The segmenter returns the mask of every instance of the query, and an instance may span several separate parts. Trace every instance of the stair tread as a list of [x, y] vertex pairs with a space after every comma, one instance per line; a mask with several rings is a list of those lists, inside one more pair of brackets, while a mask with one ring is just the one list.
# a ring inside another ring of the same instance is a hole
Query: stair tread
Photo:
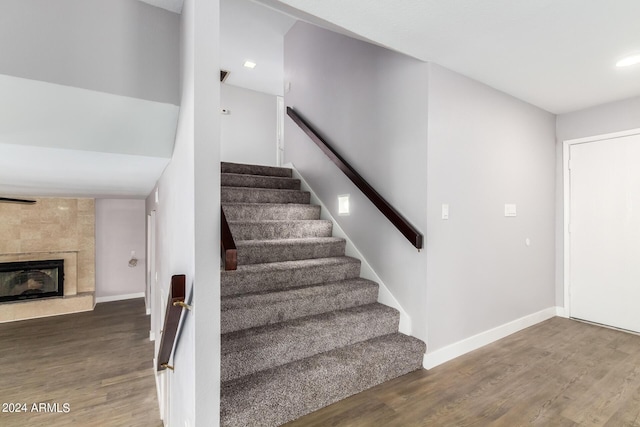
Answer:
[[345, 242], [345, 239], [337, 237], [309, 237], [305, 238], [272, 239], [248, 240], [239, 240], [235, 242], [237, 248], [244, 247], [269, 246], [305, 245], [324, 244], [330, 243]]
[[398, 311], [378, 303], [371, 303], [304, 317], [269, 325], [223, 334], [221, 338], [221, 380], [225, 381], [243, 376], [325, 352], [380, 336], [397, 332], [399, 317]]
[[398, 333], [393, 333], [322, 353], [222, 383], [221, 388], [221, 425], [226, 427], [247, 425], [260, 426], [277, 426], [391, 379], [421, 368], [425, 345], [420, 340]]
[[222, 342], [221, 353], [228, 353], [246, 350], [249, 347], [259, 347], [277, 345], [277, 343], [266, 335], [275, 333], [282, 334], [290, 334], [292, 330], [299, 336], [309, 335], [308, 331], [315, 330], [314, 335], [323, 334], [323, 328], [319, 326], [328, 320], [339, 319], [343, 320], [358, 314], [367, 313], [378, 316], [389, 315], [397, 316], [399, 312], [395, 309], [376, 302], [369, 304], [346, 308], [290, 320], [283, 322], [222, 334]]
[[[272, 192], [293, 193], [309, 193], [303, 190], [291, 189], [270, 188], [248, 187], [221, 186], [222, 190], [226, 189], [231, 190], [243, 190], [261, 192]], [[223, 202], [224, 205], [228, 203]], [[253, 203], [248, 202], [251, 204]]]
[[246, 265], [239, 265], [236, 271], [222, 271], [221, 275], [235, 275], [246, 272], [264, 272], [278, 270], [297, 270], [305, 267], [318, 266], [324, 266], [340, 264], [361, 264], [360, 260], [347, 256], [341, 256], [339, 257], [331, 257], [311, 259], [274, 262], [270, 263], [265, 263]]
[[229, 173], [221, 173], [221, 186], [228, 187], [268, 188], [277, 189], [300, 189], [300, 180], [294, 178], [277, 176]]
[[235, 173], [251, 175], [259, 174], [257, 175], [276, 176], [291, 177], [293, 171], [289, 168], [286, 168], [262, 165], [255, 165], [231, 162], [221, 162], [221, 173]]
[[221, 297], [221, 309], [225, 311], [243, 306], [248, 307], [276, 302], [289, 301], [304, 297], [320, 295], [324, 294], [328, 292], [335, 293], [339, 293], [341, 289], [350, 290], [356, 288], [373, 286], [378, 287], [378, 283], [362, 278], [355, 278], [331, 282], [299, 287], [290, 288], [282, 290], [272, 290], [255, 292]]

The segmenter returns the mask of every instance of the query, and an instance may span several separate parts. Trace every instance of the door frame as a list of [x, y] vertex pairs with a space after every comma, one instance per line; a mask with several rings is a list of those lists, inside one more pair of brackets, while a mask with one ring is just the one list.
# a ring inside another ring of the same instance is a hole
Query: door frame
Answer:
[[563, 140], [563, 170], [563, 201], [564, 205], [563, 210], [563, 276], [564, 300], [564, 317], [571, 317], [571, 286], [570, 263], [571, 249], [570, 245], [571, 207], [570, 158], [570, 148], [574, 145], [606, 140], [635, 135], [640, 135], [640, 128], [637, 128], [629, 130], [597, 135], [575, 139]]

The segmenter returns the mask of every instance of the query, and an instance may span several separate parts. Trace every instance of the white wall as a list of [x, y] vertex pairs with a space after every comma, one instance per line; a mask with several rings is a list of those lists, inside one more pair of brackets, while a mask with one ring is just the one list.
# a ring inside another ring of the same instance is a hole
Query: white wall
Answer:
[[[285, 38], [285, 82], [291, 85], [290, 92], [285, 94], [285, 104], [294, 108], [323, 134], [371, 185], [422, 232], [426, 234], [427, 186], [427, 100], [428, 73], [427, 64], [391, 51], [321, 29], [298, 21]], [[411, 318], [413, 335], [426, 340], [426, 253], [418, 251], [337, 168], [287, 116], [285, 120], [285, 162], [291, 162], [314, 190]], [[339, 216], [337, 212], [337, 196], [341, 194], [350, 194], [351, 216]]]
[[[552, 114], [441, 67], [431, 64], [429, 78], [429, 115], [428, 184], [427, 275], [428, 351], [432, 352], [491, 329], [555, 306], [554, 265], [555, 118]], [[504, 203], [517, 204], [517, 217], [504, 216]], [[449, 220], [441, 220], [441, 204], [450, 204]], [[530, 246], [524, 243], [528, 237]]]
[[221, 161], [275, 166], [277, 158], [277, 96], [225, 84], [221, 84], [221, 108], [228, 110], [230, 114], [222, 114], [221, 119]]
[[[147, 213], [156, 211], [156, 271], [158, 283], [152, 283], [152, 310], [159, 314], [166, 303], [171, 275], [187, 274], [187, 295], [194, 307], [183, 315], [181, 334], [172, 361], [176, 371], [163, 371], [161, 381], [169, 381], [169, 424], [177, 426], [216, 426], [219, 422], [220, 299], [218, 262], [219, 256], [219, 152], [220, 148], [218, 62], [218, 0], [186, 0], [181, 17], [181, 106], [173, 158], [157, 184], [158, 204], [155, 200], [155, 190], [146, 200]], [[158, 350], [163, 319], [159, 316], [153, 316], [158, 320], [151, 330], [156, 336], [156, 355]]]
[[564, 306], [564, 210], [563, 151], [563, 142], [567, 140], [599, 135], [640, 128], [640, 96], [606, 104], [574, 112], [563, 114], [557, 116], [556, 127], [557, 142], [556, 153], [557, 160], [556, 165], [556, 260], [556, 298], [558, 306]]
[[[146, 265], [145, 252], [145, 201], [132, 199], [96, 199], [96, 221], [95, 225], [96, 243], [96, 298], [116, 299], [120, 297], [144, 293]], [[128, 265], [131, 255], [131, 251], [135, 251], [138, 262], [137, 266], [133, 268]]]
[[3, 0], [0, 21], [0, 73], [30, 79], [173, 104], [179, 104], [178, 73], [178, 41], [179, 15], [133, 0]]

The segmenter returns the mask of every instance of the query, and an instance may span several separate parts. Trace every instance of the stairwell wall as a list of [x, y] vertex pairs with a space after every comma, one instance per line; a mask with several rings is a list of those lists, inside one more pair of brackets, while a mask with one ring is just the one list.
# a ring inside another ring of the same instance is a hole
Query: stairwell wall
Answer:
[[221, 84], [221, 107], [229, 112], [221, 116], [221, 160], [227, 162], [243, 163], [272, 166], [276, 166], [277, 160], [277, 96], [226, 84]]
[[[426, 232], [427, 138], [427, 99], [428, 73], [427, 64], [373, 45], [328, 31], [306, 23], [297, 22], [285, 37], [285, 85], [290, 84], [290, 90], [285, 95], [285, 103], [311, 122], [363, 177], [422, 232]], [[285, 162], [291, 162], [307, 181], [410, 317], [412, 322], [412, 335], [426, 340], [426, 252], [419, 253], [288, 117], [285, 121]], [[339, 216], [337, 210], [337, 195], [350, 194], [351, 215]]]
[[[285, 37], [285, 85], [291, 84], [284, 102], [310, 121], [373, 186], [424, 233], [426, 250], [418, 254], [412, 247], [288, 117], [286, 121], [285, 161], [291, 162], [306, 179], [411, 318], [413, 335], [428, 342], [428, 354], [440, 351], [438, 363], [555, 314], [554, 194], [555, 190], [555, 115], [434, 64], [424, 63], [373, 45], [323, 30], [306, 23], [297, 23]], [[351, 216], [337, 216], [337, 195], [351, 193]], [[504, 217], [504, 204], [517, 204], [517, 218]], [[450, 220], [441, 220], [441, 204], [450, 204]]]
[[171, 161], [160, 178], [156, 187], [146, 200], [147, 214], [155, 210], [156, 271], [151, 273], [152, 311], [156, 313], [152, 331], [156, 338], [154, 358], [158, 354], [164, 311], [172, 275], [185, 274], [187, 278], [186, 299], [194, 306], [192, 311], [183, 312], [181, 331], [172, 360], [175, 371], [165, 370], [158, 377], [161, 412], [170, 417], [164, 421], [167, 425], [192, 426], [219, 426], [220, 378], [220, 289], [219, 260], [220, 140], [218, 63], [219, 53], [219, 0], [185, 0], [181, 18], [181, 104], [175, 146]]

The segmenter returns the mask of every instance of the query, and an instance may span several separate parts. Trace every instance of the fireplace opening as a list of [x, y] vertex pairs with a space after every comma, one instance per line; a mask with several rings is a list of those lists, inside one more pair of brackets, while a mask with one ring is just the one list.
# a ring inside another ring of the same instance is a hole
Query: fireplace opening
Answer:
[[14, 301], [39, 298], [60, 297], [64, 295], [64, 290], [63, 286], [64, 278], [64, 260], [31, 261], [0, 263], [0, 302]]

